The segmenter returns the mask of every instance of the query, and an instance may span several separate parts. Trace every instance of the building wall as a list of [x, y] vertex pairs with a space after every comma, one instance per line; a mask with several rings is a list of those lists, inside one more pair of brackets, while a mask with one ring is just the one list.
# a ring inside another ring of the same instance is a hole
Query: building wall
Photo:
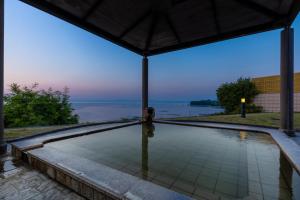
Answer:
[[[280, 112], [280, 93], [271, 93], [267, 94], [259, 94], [254, 100], [254, 104], [256, 104], [258, 106], [262, 106], [265, 112]], [[300, 93], [295, 93], [294, 96], [294, 111], [296, 112], [300, 112]]]
[[[256, 86], [261, 93], [264, 94], [276, 93], [280, 93], [280, 76], [278, 75], [274, 76], [272, 76], [253, 78], [252, 80], [256, 85]], [[300, 72], [294, 74], [294, 92], [296, 93], [300, 93]]]
[[[275, 76], [261, 77], [252, 79], [252, 80], [256, 85], [260, 93], [254, 100], [254, 103], [259, 106], [262, 106], [265, 112], [279, 112], [280, 110], [280, 76], [279, 75]], [[294, 78], [294, 111], [296, 112], [300, 112], [300, 73], [295, 73]]]

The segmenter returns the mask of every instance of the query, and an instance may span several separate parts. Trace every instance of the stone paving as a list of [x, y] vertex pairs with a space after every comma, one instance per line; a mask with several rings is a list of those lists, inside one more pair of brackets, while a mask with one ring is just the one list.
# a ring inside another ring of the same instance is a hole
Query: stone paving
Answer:
[[14, 162], [12, 157], [8, 156], [1, 158], [0, 183], [0, 199], [3, 200], [66, 200], [83, 200], [85, 199], [65, 187], [54, 181], [50, 179], [46, 176], [32, 169], [27, 165], [21, 162]]

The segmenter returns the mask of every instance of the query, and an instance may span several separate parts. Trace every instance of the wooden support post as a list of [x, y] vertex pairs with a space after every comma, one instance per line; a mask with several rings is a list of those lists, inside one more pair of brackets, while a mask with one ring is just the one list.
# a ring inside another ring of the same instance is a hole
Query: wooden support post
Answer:
[[144, 117], [144, 111], [147, 107], [148, 109], [148, 59], [145, 55], [143, 58], [142, 65], [142, 117]]
[[289, 26], [284, 28], [284, 29], [281, 33], [281, 73], [280, 78], [281, 82], [280, 97], [280, 109], [281, 129], [290, 136], [294, 136], [294, 128], [293, 123], [294, 117], [294, 30]]
[[4, 102], [3, 104], [4, 96], [4, 0], [0, 0], [0, 154], [2, 154], [6, 153], [6, 144], [4, 138]]

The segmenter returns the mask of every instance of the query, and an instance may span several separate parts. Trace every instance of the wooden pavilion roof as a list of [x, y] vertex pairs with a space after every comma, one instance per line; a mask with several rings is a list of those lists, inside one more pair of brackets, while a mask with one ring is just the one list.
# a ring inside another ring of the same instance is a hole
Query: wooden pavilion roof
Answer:
[[206, 44], [247, 35], [276, 29], [291, 25], [298, 13], [300, 8], [300, 0], [20, 0], [26, 3], [69, 22], [138, 54], [149, 56], [190, 47]]

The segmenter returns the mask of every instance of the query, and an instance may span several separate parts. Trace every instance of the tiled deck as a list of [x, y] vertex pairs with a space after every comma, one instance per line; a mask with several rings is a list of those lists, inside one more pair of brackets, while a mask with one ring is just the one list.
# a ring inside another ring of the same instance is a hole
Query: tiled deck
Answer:
[[46, 176], [32, 169], [28, 166], [23, 163], [20, 163], [16, 166], [12, 164], [12, 158], [8, 156], [1, 158], [2, 162], [6, 161], [5, 171], [0, 172], [0, 199], [3, 200], [51, 200], [62, 200], [60, 199], [69, 200], [84, 200], [84, 198], [78, 195], [65, 187], [54, 181], [50, 179]]

